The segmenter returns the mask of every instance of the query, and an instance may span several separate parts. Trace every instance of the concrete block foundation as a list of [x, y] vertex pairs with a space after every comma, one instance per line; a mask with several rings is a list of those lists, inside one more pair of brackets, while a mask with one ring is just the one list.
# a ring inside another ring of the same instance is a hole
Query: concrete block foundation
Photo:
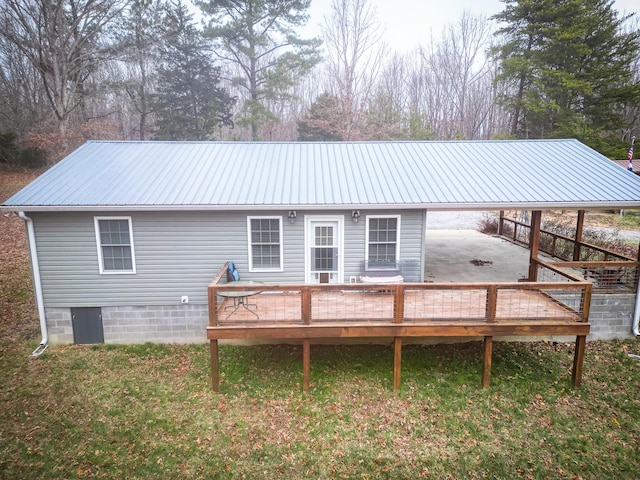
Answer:
[[[101, 307], [105, 343], [116, 344], [125, 344], [150, 342], [157, 343], [206, 343], [206, 328], [208, 324], [208, 306], [200, 304], [141, 306], [117, 306]], [[592, 296], [590, 313], [591, 333], [587, 339], [592, 340], [626, 339], [632, 337], [632, 321], [635, 298], [634, 294], [596, 294]], [[70, 308], [46, 308], [46, 313], [50, 345], [74, 343]], [[538, 337], [529, 337], [530, 341]]]

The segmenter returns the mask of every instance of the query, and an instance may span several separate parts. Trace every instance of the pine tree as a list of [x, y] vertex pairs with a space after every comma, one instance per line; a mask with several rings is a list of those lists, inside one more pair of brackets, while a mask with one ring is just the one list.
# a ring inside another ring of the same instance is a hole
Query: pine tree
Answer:
[[237, 68], [239, 74], [231, 80], [245, 92], [245, 99], [237, 122], [250, 127], [252, 139], [259, 140], [259, 126], [278, 119], [269, 109], [268, 101], [286, 100], [292, 87], [319, 62], [318, 50], [319, 40], [304, 40], [295, 35], [294, 28], [305, 24], [307, 20], [306, 12], [311, 0], [204, 0], [197, 3], [204, 12], [212, 15], [212, 22], [207, 34], [216, 41], [216, 54]]
[[496, 33], [504, 39], [502, 45], [495, 50], [501, 66], [499, 81], [503, 81], [508, 90], [499, 100], [512, 114], [511, 134], [521, 138], [545, 138], [574, 137], [605, 153], [614, 153], [620, 145], [616, 135], [624, 126], [623, 107], [640, 103], [640, 85], [633, 82], [632, 63], [640, 48], [640, 31], [625, 32], [623, 28], [629, 17], [620, 17], [612, 7], [613, 0], [503, 0], [506, 5], [505, 10], [493, 18], [507, 24]]
[[127, 65], [127, 77], [117, 84], [126, 94], [134, 111], [139, 115], [138, 124], [138, 138], [146, 141], [148, 130], [148, 119], [152, 117], [153, 107], [151, 100], [157, 78], [157, 67], [160, 60], [160, 48], [164, 44], [165, 31], [163, 23], [163, 16], [166, 11], [166, 3], [162, 0], [132, 0], [124, 13], [119, 19], [119, 24], [114, 33], [117, 43], [117, 49], [122, 52], [121, 58]]
[[180, 3], [168, 12], [166, 22], [169, 33], [167, 43], [161, 55], [166, 64], [159, 69], [157, 94], [155, 95], [156, 129], [154, 138], [168, 140], [208, 140], [213, 139], [217, 128], [224, 125], [232, 126], [231, 108], [235, 102], [220, 85], [220, 69], [213, 64], [211, 55], [201, 34], [196, 28], [185, 6]]
[[300, 141], [340, 141], [344, 139], [338, 133], [341, 129], [339, 124], [342, 119], [340, 111], [340, 107], [338, 99], [334, 96], [325, 92], [317, 97], [306, 113], [305, 117], [298, 121], [298, 132]]

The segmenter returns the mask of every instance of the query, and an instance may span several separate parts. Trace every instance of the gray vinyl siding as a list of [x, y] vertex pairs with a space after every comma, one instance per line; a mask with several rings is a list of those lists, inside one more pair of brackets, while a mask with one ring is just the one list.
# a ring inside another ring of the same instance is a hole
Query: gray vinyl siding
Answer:
[[[373, 215], [391, 216], [400, 215], [400, 257], [401, 262], [417, 261], [419, 272], [422, 268], [422, 262], [424, 235], [424, 210], [403, 211], [399, 210], [360, 210], [361, 216], [359, 223], [354, 224], [349, 215], [345, 220], [345, 262], [344, 266], [345, 272], [345, 282], [349, 282], [350, 276], [359, 276], [365, 274], [364, 269], [366, 234], [366, 215]], [[420, 281], [421, 278], [418, 271], [418, 276], [414, 275], [405, 276], [405, 281]]]
[[[117, 216], [130, 216], [132, 221], [136, 266], [136, 274], [100, 274], [93, 216], [110, 216], [102, 211], [98, 214], [79, 212], [31, 213], [34, 223], [45, 307], [58, 307], [152, 305], [179, 305], [181, 296], [188, 295], [190, 303], [207, 304], [207, 284], [227, 260], [234, 260], [242, 279], [284, 284], [304, 282], [304, 215], [321, 215], [326, 212], [299, 212], [295, 224], [289, 223], [286, 210], [260, 212], [118, 212]], [[361, 276], [365, 249], [365, 215], [370, 214], [401, 214], [401, 260], [421, 259], [423, 235], [423, 210], [407, 211], [361, 211], [362, 218], [357, 225], [351, 221], [351, 212], [344, 212], [344, 264], [345, 281], [349, 282], [349, 276]], [[282, 216], [284, 272], [248, 272], [248, 245], [247, 216]]]

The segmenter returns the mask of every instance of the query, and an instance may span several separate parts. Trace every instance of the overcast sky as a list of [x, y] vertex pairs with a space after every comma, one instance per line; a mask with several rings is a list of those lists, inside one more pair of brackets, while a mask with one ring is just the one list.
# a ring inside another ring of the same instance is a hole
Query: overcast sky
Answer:
[[[498, 0], [369, 0], [376, 6], [378, 13], [378, 18], [385, 28], [385, 38], [391, 49], [403, 52], [409, 51], [421, 44], [425, 44], [432, 30], [437, 35], [443, 25], [457, 22], [464, 10], [475, 15], [483, 15], [488, 17], [497, 13], [503, 9], [504, 4]], [[320, 26], [323, 21], [323, 17], [329, 14], [332, 0], [312, 0], [309, 12], [311, 17], [304, 34], [312, 36], [320, 34]], [[620, 11], [633, 12], [640, 12], [640, 0], [616, 0], [613, 7]]]

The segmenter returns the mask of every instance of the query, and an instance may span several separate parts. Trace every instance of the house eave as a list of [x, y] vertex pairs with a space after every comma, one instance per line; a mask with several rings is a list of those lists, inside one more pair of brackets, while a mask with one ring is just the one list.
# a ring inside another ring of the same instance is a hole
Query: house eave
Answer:
[[503, 210], [545, 210], [558, 209], [575, 210], [590, 209], [594, 210], [617, 209], [635, 209], [640, 208], [640, 201], [588, 201], [584, 202], [493, 202], [471, 203], [419, 203], [385, 204], [307, 204], [253, 205], [249, 204], [239, 205], [212, 205], [208, 204], [188, 205], [1, 205], [0, 210], [11, 212], [100, 212], [167, 211], [262, 211], [285, 210], [315, 211], [322, 210], [339, 211], [355, 209], [382, 210], [420, 210], [443, 211], [480, 211]]

